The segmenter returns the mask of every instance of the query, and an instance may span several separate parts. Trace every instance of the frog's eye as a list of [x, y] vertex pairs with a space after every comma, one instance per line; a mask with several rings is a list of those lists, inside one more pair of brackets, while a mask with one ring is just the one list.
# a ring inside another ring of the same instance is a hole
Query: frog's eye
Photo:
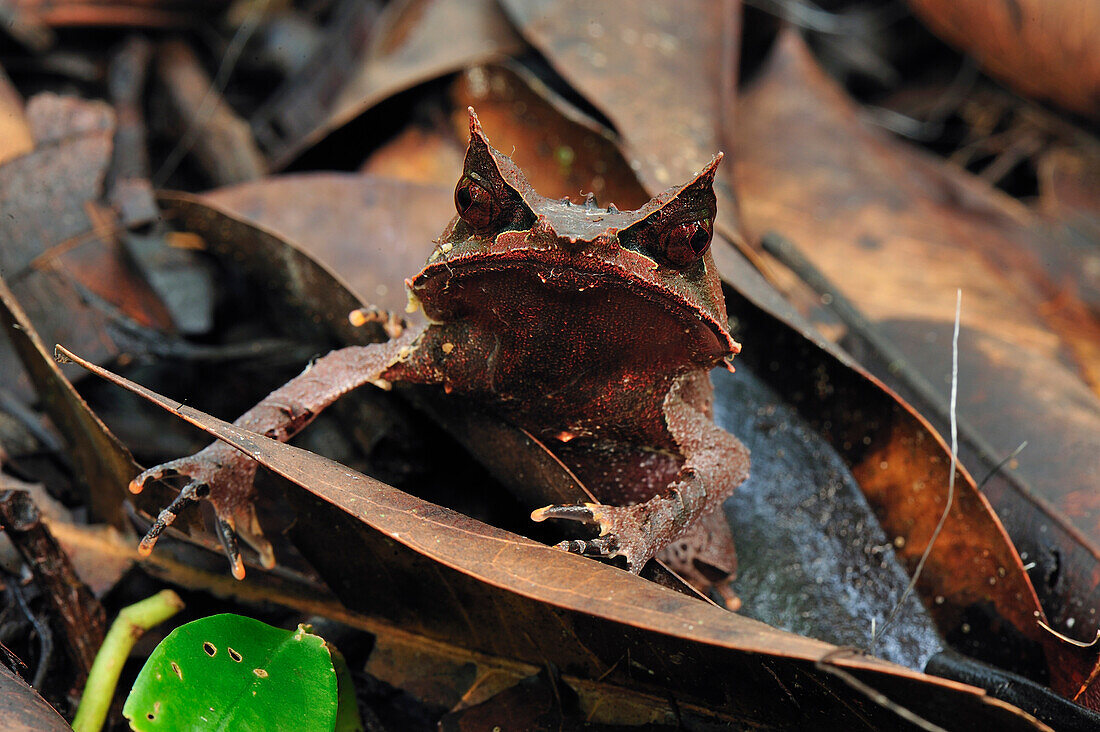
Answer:
[[492, 193], [468, 175], [462, 178], [455, 189], [455, 203], [457, 211], [464, 221], [476, 230], [483, 231], [491, 227], [500, 210]]
[[681, 223], [662, 232], [659, 238], [660, 252], [667, 261], [676, 266], [681, 266], [689, 264], [700, 258], [708, 249], [712, 238], [711, 225], [709, 220]]

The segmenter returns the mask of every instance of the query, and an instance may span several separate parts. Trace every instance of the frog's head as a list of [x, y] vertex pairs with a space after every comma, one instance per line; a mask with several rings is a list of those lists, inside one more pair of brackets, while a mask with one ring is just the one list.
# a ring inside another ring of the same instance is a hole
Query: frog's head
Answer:
[[714, 363], [741, 350], [729, 332], [720, 281], [710, 250], [717, 208], [713, 182], [721, 152], [689, 182], [663, 192], [635, 211], [620, 211], [612, 205], [600, 209], [591, 195], [583, 205], [538, 195], [513, 161], [489, 145], [472, 107], [470, 111], [470, 140], [461, 177], [455, 189], [456, 216], [442, 234], [425, 268], [407, 283], [412, 297], [432, 320], [447, 321], [486, 303], [471, 301], [474, 296], [485, 297], [489, 288], [464, 286], [473, 280], [486, 281], [489, 275], [518, 270], [538, 279], [545, 291], [574, 292], [605, 288], [649, 304], [643, 310], [662, 313], [658, 320], [678, 326], [677, 341], [686, 340], [695, 363]]

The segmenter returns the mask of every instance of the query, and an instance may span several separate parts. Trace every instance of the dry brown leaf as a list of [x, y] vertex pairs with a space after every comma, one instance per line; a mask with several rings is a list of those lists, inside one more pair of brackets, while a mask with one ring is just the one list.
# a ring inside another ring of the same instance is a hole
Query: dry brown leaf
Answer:
[[[1040, 562], [1033, 576], [1056, 613], [1056, 623], [1076, 623], [1075, 636], [1094, 632], [1098, 619], [1088, 612], [1099, 595], [1096, 549], [1100, 534], [1100, 494], [1094, 490], [1095, 456], [1100, 450], [1100, 404], [1064, 360], [1071, 353], [1084, 368], [1100, 342], [1096, 320], [1078, 303], [1057, 301], [1027, 242], [1039, 229], [1037, 219], [984, 184], [861, 125], [852, 102], [820, 71], [797, 34], [785, 33], [762, 76], [743, 98], [737, 131], [736, 170], [747, 226], [757, 234], [774, 229], [782, 232], [903, 350], [904, 356], [946, 394], [956, 287], [964, 290], [959, 413], [1000, 455], [1008, 455], [1025, 438], [1030, 445], [1010, 469], [1043, 497], [1037, 500], [1020, 487], [995, 481], [985, 488], [1027, 560]], [[1059, 570], [1045, 577], [1052, 555]], [[1059, 690], [1072, 694], [1065, 679]], [[1049, 503], [1066, 513], [1049, 512]]]
[[1100, 118], [1100, 5], [1092, 0], [1005, 0], [1001, 2], [986, 0], [909, 0], [909, 5], [934, 31], [975, 58], [989, 73], [1007, 82], [1024, 94], [1045, 100], [1051, 100], [1068, 109]]
[[[501, 3], [527, 41], [537, 48], [570, 85], [609, 119], [623, 141], [624, 155], [650, 195], [690, 178], [723, 147], [722, 124], [733, 116], [741, 13], [737, 0], [695, 0], [673, 3], [649, 0], [632, 4], [626, 12], [583, 1], [507, 0]], [[737, 204], [727, 183], [728, 173], [723, 165], [715, 184], [719, 202], [718, 228], [735, 242], [741, 240]]]
[[496, 56], [505, 56], [518, 51], [522, 44], [493, 0], [398, 0], [386, 8], [364, 58], [333, 104], [332, 111], [324, 122], [299, 138], [288, 140], [277, 149], [269, 150], [269, 159], [273, 160], [273, 167], [283, 167], [337, 130], [347, 125], [387, 98], [420, 84]]
[[0, 165], [11, 159], [18, 157], [32, 150], [34, 146], [32, 134], [24, 115], [22, 99], [1, 67], [0, 69]]

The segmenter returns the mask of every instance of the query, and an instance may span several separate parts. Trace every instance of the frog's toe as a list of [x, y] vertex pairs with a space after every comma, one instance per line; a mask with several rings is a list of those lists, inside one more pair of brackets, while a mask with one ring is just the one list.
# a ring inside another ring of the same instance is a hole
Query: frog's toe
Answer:
[[586, 504], [576, 505], [552, 505], [534, 510], [531, 514], [531, 519], [536, 522], [540, 522], [550, 519], [564, 519], [593, 525], [598, 523], [597, 512], [598, 504]]
[[136, 494], [140, 494], [144, 489], [146, 483], [151, 480], [155, 481], [165, 477], [177, 473], [172, 467], [171, 463], [166, 463], [146, 470], [131, 480], [128, 487], [131, 493]]
[[[140, 542], [138, 550], [141, 556], [150, 556], [162, 532], [174, 522], [182, 510], [188, 506], [197, 502], [209, 492], [209, 487], [205, 484], [198, 481], [190, 481], [168, 507], [164, 508], [158, 515]], [[131, 484], [131, 491], [134, 484], [140, 480], [144, 483], [143, 476], [154, 479], [158, 479], [168, 474], [169, 470], [160, 468], [147, 471], [137, 478]]]
[[231, 572], [236, 579], [243, 580], [245, 576], [245, 569], [233, 523], [216, 515], [215, 522], [216, 531], [231, 567]]
[[611, 556], [617, 547], [617, 539], [612, 536], [603, 536], [593, 539], [576, 539], [559, 542], [555, 547], [578, 555], [607, 557]]

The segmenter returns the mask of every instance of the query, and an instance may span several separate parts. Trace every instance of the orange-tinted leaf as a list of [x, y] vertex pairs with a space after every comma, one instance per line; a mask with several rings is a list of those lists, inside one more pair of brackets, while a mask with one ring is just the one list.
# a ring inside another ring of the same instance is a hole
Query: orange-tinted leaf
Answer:
[[[508, 140], [510, 155], [540, 194], [552, 198], [570, 197], [582, 201], [586, 193], [593, 192], [602, 206], [613, 203], [622, 210], [639, 208], [650, 198], [620, 150], [614, 135], [602, 125], [590, 119], [519, 66], [494, 64], [469, 69], [457, 79], [452, 89], [455, 106], [452, 122], [459, 140], [466, 134], [469, 126], [467, 107], [474, 106], [489, 139]], [[457, 180], [460, 167], [451, 174]]]
[[1, 67], [0, 69], [0, 165], [33, 149], [34, 143], [30, 128], [24, 116], [22, 99]]
[[207, 19], [229, 5], [228, 0], [14, 0], [15, 8], [51, 26], [124, 26], [177, 28], [195, 23], [203, 19]]
[[[1026, 439], [1029, 443], [1014, 471], [993, 478], [984, 488], [1028, 562], [1038, 562], [1033, 574], [1057, 626], [1073, 617], [1079, 634], [1091, 635], [1098, 619], [1087, 610], [1097, 605], [1098, 579], [1096, 556], [1100, 495], [1093, 488], [1095, 455], [1100, 448], [1100, 414], [1095, 397], [1063, 363], [1065, 350], [1083, 355], [1095, 348], [1097, 324], [1079, 307], [1050, 301], [1054, 291], [1032, 259], [1030, 214], [980, 183], [860, 125], [852, 105], [815, 65], [797, 35], [782, 35], [773, 59], [743, 101], [738, 117], [737, 174], [747, 225], [757, 233], [779, 229], [883, 331], [926, 379], [946, 394], [955, 289], [964, 288], [963, 334], [960, 343], [960, 415], [964, 423], [963, 462], [982, 473]], [[923, 488], [943, 485], [943, 466], [912, 458], [925, 448], [914, 433], [870, 452], [890, 470], [879, 470], [871, 459], [855, 471], [878, 505], [895, 505], [896, 518], [883, 520], [890, 532], [927, 524], [906, 540], [906, 552], [919, 550], [942, 501]], [[1035, 629], [1031, 593], [1022, 585], [1005, 593], [1000, 572], [1018, 573], [1018, 563], [1005, 555], [973, 576], [1000, 597], [997, 609], [1028, 637], [1051, 646]], [[951, 586], [960, 581], [963, 525], [942, 547], [942, 575]], [[1051, 504], [1062, 506], [1075, 527], [1027, 492], [1027, 483]], [[964, 485], [959, 500], [986, 501]], [[900, 479], [910, 469], [906, 482], [888, 490], [886, 483]], [[898, 384], [892, 371], [883, 364], [879, 373]], [[1048, 654], [1053, 674], [1067, 672]], [[1055, 687], [1069, 694], [1072, 683], [1063, 679]]]
[[409, 125], [383, 146], [374, 151], [360, 168], [360, 172], [383, 178], [389, 178], [416, 183], [433, 184], [447, 179], [462, 169], [465, 150], [460, 140], [449, 134], [441, 134], [438, 129]]
[[1070, 110], [1100, 118], [1100, 45], [1095, 41], [1100, 34], [1100, 6], [1090, 0], [1006, 0], [1002, 3], [983, 0], [909, 0], [909, 5], [934, 31], [975, 58], [989, 73], [1007, 82], [1020, 92], [1040, 99], [1053, 101]]

